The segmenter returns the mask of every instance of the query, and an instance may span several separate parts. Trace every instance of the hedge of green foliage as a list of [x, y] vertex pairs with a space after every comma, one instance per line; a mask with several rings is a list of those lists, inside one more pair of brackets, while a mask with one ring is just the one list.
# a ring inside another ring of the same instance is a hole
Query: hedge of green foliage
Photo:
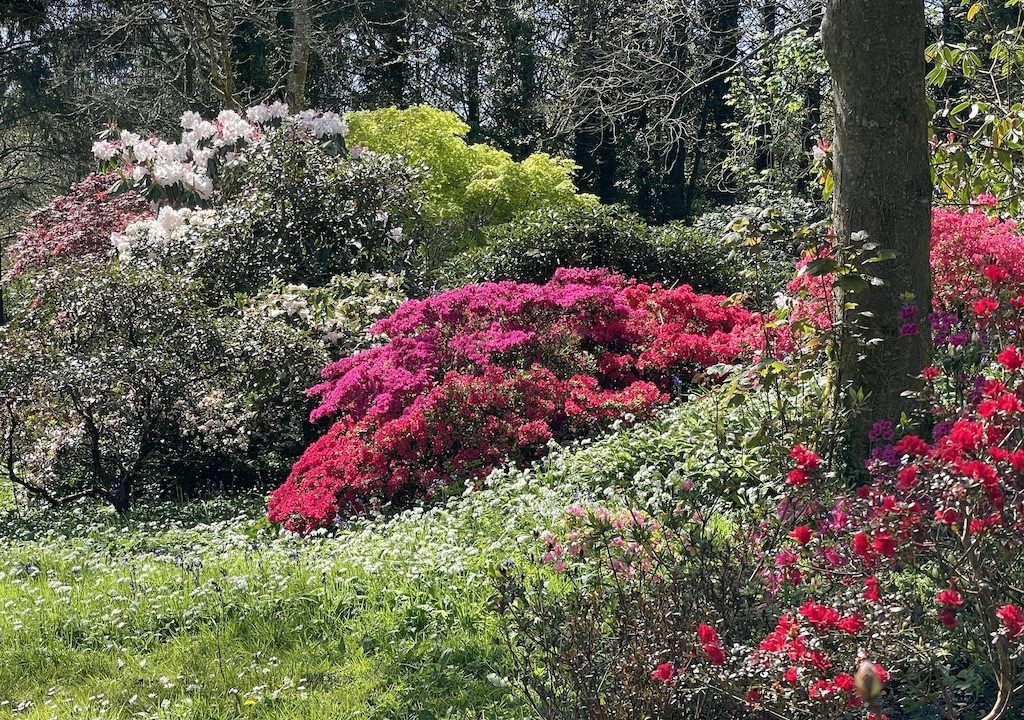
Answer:
[[638, 216], [618, 206], [577, 206], [572, 208], [543, 210], [526, 214], [510, 222], [486, 229], [486, 244], [454, 257], [438, 273], [439, 284], [446, 287], [488, 280], [511, 280], [540, 283], [547, 281], [558, 267], [605, 267], [645, 282], [661, 282], [669, 285], [688, 284], [701, 291], [727, 293], [737, 289], [737, 274], [714, 235], [676, 223], [661, 227], [650, 227]]

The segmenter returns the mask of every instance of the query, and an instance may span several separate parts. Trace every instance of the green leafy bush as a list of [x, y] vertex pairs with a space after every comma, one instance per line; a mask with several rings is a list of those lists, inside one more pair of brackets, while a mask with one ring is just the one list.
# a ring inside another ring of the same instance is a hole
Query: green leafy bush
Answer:
[[527, 214], [511, 222], [486, 229], [486, 245], [460, 254], [447, 263], [438, 273], [439, 284], [449, 287], [488, 280], [512, 280], [537, 283], [546, 281], [558, 267], [604, 267], [645, 282], [661, 282], [669, 285], [688, 284], [703, 292], [729, 292], [736, 287], [736, 272], [730, 265], [718, 242], [710, 234], [676, 223], [657, 228], [649, 226], [638, 216], [617, 206], [580, 207], [543, 210]]
[[230, 173], [220, 207], [232, 220], [224, 225], [201, 261], [211, 275], [233, 274], [222, 278], [224, 288], [252, 290], [265, 286], [274, 276], [291, 283], [323, 284], [339, 273], [404, 271], [417, 261], [416, 239], [405, 231], [414, 219], [419, 205], [417, 174], [397, 157], [366, 153], [351, 157], [334, 155], [319, 144], [297, 141], [291, 132], [279, 131], [263, 142], [249, 147]]
[[415, 168], [423, 170], [422, 185], [426, 193], [425, 215], [428, 225], [434, 226], [435, 257], [445, 256], [451, 247], [463, 248], [481, 226], [510, 221], [521, 213], [536, 209], [594, 205], [598, 201], [592, 196], [578, 193], [573, 181], [575, 166], [572, 161], [536, 152], [518, 163], [508, 153], [484, 144], [466, 143], [469, 127], [453, 113], [421, 105], [402, 110], [391, 108], [347, 113], [346, 118], [349, 127], [348, 144], [355, 154], [361, 146], [379, 153], [397, 156]]
[[125, 512], [140, 493], [162, 493], [176, 486], [210, 485], [223, 480], [278, 476], [304, 444], [306, 404], [302, 392], [328, 357], [326, 349], [282, 322], [255, 315], [240, 315], [206, 305], [193, 279], [151, 267], [84, 259], [38, 272], [31, 277], [29, 299], [12, 313], [12, 321], [0, 330], [0, 433], [7, 441], [0, 452], [8, 479], [28, 494], [58, 504], [76, 496], [91, 496], [107, 502]]
[[694, 222], [694, 227], [714, 238], [724, 262], [735, 268], [739, 289], [751, 296], [751, 302], [761, 307], [770, 307], [779, 289], [792, 277], [794, 266], [808, 245], [812, 244], [822, 226], [825, 215], [823, 207], [788, 193], [760, 192], [748, 202], [716, 208], [698, 217]]

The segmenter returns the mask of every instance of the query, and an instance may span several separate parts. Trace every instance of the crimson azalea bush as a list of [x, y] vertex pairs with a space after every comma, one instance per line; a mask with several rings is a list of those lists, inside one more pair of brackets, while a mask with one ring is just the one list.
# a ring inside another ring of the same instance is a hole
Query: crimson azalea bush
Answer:
[[33, 213], [26, 228], [19, 232], [17, 240], [7, 249], [12, 263], [3, 279], [6, 283], [32, 267], [42, 265], [56, 258], [108, 254], [111, 244], [111, 235], [123, 231], [128, 225], [152, 215], [149, 202], [136, 192], [112, 193], [111, 186], [119, 179], [114, 174], [92, 174], [73, 186], [67, 194], [54, 198], [48, 205]]
[[410, 300], [374, 327], [388, 342], [326, 366], [323, 383], [308, 391], [321, 400], [310, 418], [334, 420], [333, 426], [307, 450], [269, 502], [269, 518], [299, 532], [331, 525], [339, 515], [374, 510], [386, 501], [406, 501], [485, 474], [508, 459], [525, 462], [538, 457], [549, 440], [562, 440], [601, 429], [617, 418], [645, 416], [655, 406], [689, 385], [700, 371], [714, 364], [733, 361], [759, 346], [758, 317], [720, 296], [698, 295], [687, 286], [672, 289], [636, 283], [604, 270], [561, 269], [544, 285], [504, 282], [469, 285], [422, 300]]

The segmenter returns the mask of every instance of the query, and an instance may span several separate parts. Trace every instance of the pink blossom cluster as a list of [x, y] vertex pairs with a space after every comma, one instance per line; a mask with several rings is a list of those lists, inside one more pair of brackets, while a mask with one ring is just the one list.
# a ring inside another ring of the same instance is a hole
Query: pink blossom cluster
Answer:
[[976, 208], [964, 213], [951, 209], [936, 209], [932, 215], [932, 242], [931, 257], [936, 309], [946, 311], [960, 311], [971, 306], [986, 295], [989, 284], [1003, 284], [1016, 295], [1024, 294], [1024, 241], [1015, 222], [992, 217], [982, 209]]
[[64, 256], [79, 256], [109, 253], [112, 234], [119, 233], [134, 222], [153, 216], [150, 205], [142, 196], [133, 192], [113, 193], [109, 190], [117, 179], [114, 174], [93, 174], [72, 186], [68, 194], [56, 197], [47, 205], [34, 213], [9, 249], [11, 264], [3, 278], [6, 283], [31, 267], [43, 264], [51, 259]]
[[604, 270], [559, 269], [545, 285], [506, 282], [464, 286], [423, 300], [410, 300], [373, 329], [389, 338], [386, 343], [331, 364], [323, 370], [324, 382], [308, 391], [321, 399], [310, 418], [334, 420], [333, 428], [306, 450], [287, 480], [270, 498], [269, 517], [298, 532], [329, 526], [337, 516], [369, 510], [386, 501], [398, 502], [430, 495], [447, 486], [480, 477], [507, 460], [526, 461], [536, 459], [550, 439], [562, 440], [598, 431], [616, 419], [647, 414], [711, 364], [734, 361], [758, 347], [758, 318], [747, 310], [727, 304], [725, 297], [700, 295], [687, 286], [671, 289], [640, 284]]
[[[951, 313], [983, 322], [1000, 308], [993, 294], [1001, 294], [1017, 311], [1024, 307], [1024, 238], [1015, 222], [991, 216], [979, 205], [984, 205], [982, 195], [978, 206], [966, 212], [945, 208], [935, 209], [932, 214], [931, 247], [931, 264], [933, 276], [933, 308], [943, 319]], [[791, 313], [791, 321], [808, 321], [819, 329], [828, 327], [831, 321], [831, 308], [834, 278], [830, 275], [812, 276], [805, 272], [807, 265], [818, 258], [832, 256], [828, 249], [804, 256], [797, 264], [797, 274], [785, 287], [790, 296], [798, 299]], [[916, 308], [910, 305], [901, 309], [901, 334], [917, 334]]]

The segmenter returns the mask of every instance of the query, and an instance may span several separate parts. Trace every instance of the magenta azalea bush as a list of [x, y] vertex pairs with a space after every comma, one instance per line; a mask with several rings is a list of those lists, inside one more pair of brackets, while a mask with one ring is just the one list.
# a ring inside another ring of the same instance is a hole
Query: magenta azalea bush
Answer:
[[433, 495], [441, 488], [480, 477], [507, 460], [528, 461], [537, 457], [550, 439], [563, 440], [602, 429], [618, 418], [645, 416], [710, 365], [733, 361], [760, 346], [758, 317], [720, 296], [698, 295], [687, 286], [672, 289], [636, 283], [604, 270], [559, 269], [546, 285], [506, 282], [469, 285], [422, 300], [411, 300], [374, 327], [388, 342], [326, 366], [323, 383], [308, 391], [321, 400], [311, 416], [313, 420], [333, 419], [334, 425], [298, 460], [286, 482], [270, 496], [269, 518], [299, 532], [330, 526], [338, 516], [375, 510], [383, 503]]

